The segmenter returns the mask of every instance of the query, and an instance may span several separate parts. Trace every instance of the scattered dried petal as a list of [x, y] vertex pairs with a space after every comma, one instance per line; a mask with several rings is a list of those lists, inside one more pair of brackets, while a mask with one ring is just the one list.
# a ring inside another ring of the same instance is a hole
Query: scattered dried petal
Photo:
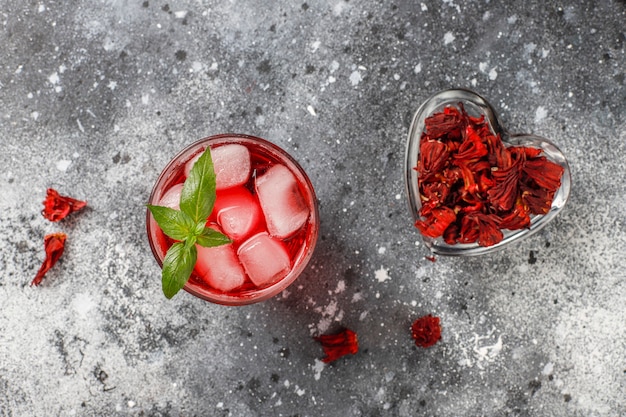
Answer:
[[326, 355], [321, 361], [325, 363], [330, 363], [348, 354], [356, 354], [359, 348], [357, 334], [349, 329], [345, 328], [339, 333], [331, 335], [323, 335], [315, 337], [314, 339], [322, 344], [323, 349]]
[[64, 252], [65, 241], [67, 236], [63, 233], [55, 233], [44, 236], [44, 245], [46, 257], [35, 277], [31, 283], [31, 286], [38, 286], [41, 282], [48, 270], [54, 266]]
[[85, 207], [87, 203], [84, 201], [77, 200], [70, 197], [60, 195], [57, 191], [48, 187], [46, 199], [43, 201], [44, 207], [41, 214], [48, 220], [55, 222], [62, 220], [68, 215]]
[[441, 332], [440, 319], [429, 314], [415, 320], [411, 327], [412, 337], [415, 341], [415, 344], [419, 347], [427, 348], [437, 343], [441, 338]]

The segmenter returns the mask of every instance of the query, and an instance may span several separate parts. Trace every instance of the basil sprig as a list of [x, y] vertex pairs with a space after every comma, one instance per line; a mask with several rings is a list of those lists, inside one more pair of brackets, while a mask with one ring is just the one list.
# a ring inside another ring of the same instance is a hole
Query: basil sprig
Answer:
[[197, 260], [197, 253], [196, 244], [205, 247], [212, 247], [231, 243], [230, 239], [221, 233], [205, 226], [207, 219], [213, 210], [216, 196], [216, 178], [210, 151], [208, 147], [194, 165], [183, 185], [180, 200], [180, 211], [168, 207], [152, 205], [147, 206], [163, 233], [177, 241], [169, 248], [163, 261], [162, 274], [162, 288], [165, 296], [170, 299], [184, 287], [192, 272]]

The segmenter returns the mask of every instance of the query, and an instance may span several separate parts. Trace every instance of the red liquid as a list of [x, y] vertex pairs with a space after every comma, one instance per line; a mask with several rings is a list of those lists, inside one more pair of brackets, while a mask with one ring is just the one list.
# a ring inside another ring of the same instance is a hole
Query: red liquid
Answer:
[[[309, 215], [305, 224], [292, 235], [281, 240], [289, 256], [291, 268], [288, 274], [277, 282], [262, 286], [256, 286], [247, 276], [244, 284], [230, 291], [226, 292], [213, 288], [200, 277], [193, 273], [185, 287], [187, 291], [206, 300], [224, 304], [235, 305], [252, 303], [266, 299], [281, 291], [299, 275], [311, 256], [317, 236], [319, 224], [316, 199], [310, 182], [298, 164], [285, 153], [274, 145], [261, 139], [238, 135], [223, 135], [202, 140], [191, 146], [176, 157], [164, 171], [159, 179], [151, 197], [151, 204], [158, 204], [160, 199], [172, 186], [184, 182], [185, 178], [184, 168], [186, 163], [199, 153], [203, 152], [209, 142], [212, 150], [224, 144], [237, 143], [246, 146], [250, 152], [251, 164], [251, 174], [244, 186], [253, 196], [257, 204], [259, 204], [254, 181], [275, 165], [280, 164], [286, 166], [295, 177], [299, 191], [309, 209]], [[150, 215], [148, 215], [148, 234], [154, 254], [160, 265], [165, 254], [174, 241], [163, 234]], [[253, 231], [240, 240], [233, 243], [233, 247], [237, 253], [240, 245], [259, 232], [267, 232], [267, 226], [263, 214], [253, 227]], [[221, 197], [228, 194], [233, 189], [217, 190], [216, 205]], [[215, 210], [208, 219], [208, 223], [217, 223]]]

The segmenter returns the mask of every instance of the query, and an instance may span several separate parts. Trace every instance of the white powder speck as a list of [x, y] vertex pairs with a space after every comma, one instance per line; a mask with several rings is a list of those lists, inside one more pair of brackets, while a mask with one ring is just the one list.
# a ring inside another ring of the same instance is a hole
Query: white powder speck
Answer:
[[128, 400], [128, 406], [129, 408], [133, 408], [136, 404], [134, 401], [130, 400], [129, 402]]
[[72, 307], [79, 317], [84, 319], [88, 317], [89, 312], [95, 307], [97, 306], [96, 302], [91, 297], [88, 293], [77, 293], [72, 301]]
[[389, 270], [385, 268], [381, 265], [380, 269], [376, 270], [375, 273], [375, 277], [378, 282], [381, 283], [391, 279], [388, 273]]
[[217, 62], [213, 62], [209, 68], [209, 71], [217, 71], [218, 67], [218, 63]]
[[498, 74], [495, 67], [490, 70], [488, 75], [490, 80], [495, 80], [497, 78]]
[[381, 246], [380, 248], [379, 246], [378, 253], [381, 254], [385, 254], [386, 250], [386, 247]]
[[202, 70], [204, 66], [201, 62], [197, 61], [194, 61], [192, 64], [191, 71], [196, 73], [202, 71]]
[[481, 72], [485, 72], [487, 68], [487, 63], [485, 62], [480, 62], [479, 65], [479, 69]]
[[36, 111], [32, 111], [34, 112], [31, 112], [31, 118], [36, 121], [38, 119], [39, 115], [40, 114]]
[[418, 63], [414, 68], [414, 72], [415, 74], [419, 74], [422, 70], [421, 63]]
[[316, 41], [311, 44], [311, 52], [316, 52], [319, 48], [321, 44], [321, 42], [320, 41]]
[[112, 80], [108, 83], [107, 87], [111, 90], [113, 91], [115, 90], [117, 86], [117, 82]]
[[542, 48], [541, 58], [542, 56], [542, 58], [546, 58], [548, 56], [550, 51], [547, 49]]
[[316, 112], [313, 106], [312, 105], [308, 105], [307, 107], [307, 111], [313, 116], [317, 116]]
[[446, 45], [451, 43], [455, 40], [455, 36], [451, 33], [453, 32], [446, 32], [444, 36], [444, 44]]
[[414, 307], [417, 306], [417, 301], [413, 300], [410, 302], [410, 305]]
[[490, 11], [487, 11], [483, 14], [482, 19], [484, 21], [486, 21], [490, 19], [491, 17], [491, 13]]
[[215, 407], [220, 409], [224, 407], [224, 403], [223, 402], [219, 402], [215, 405], [217, 406]]
[[290, 388], [290, 382], [289, 380], [285, 380], [283, 384], [284, 386], [288, 388], [289, 386]]
[[147, 105], [148, 105], [149, 101], [149, 94], [143, 94], [141, 100], [142, 104]]
[[67, 67], [63, 64], [59, 66], [59, 73], [63, 74], [66, 71]]
[[174, 11], [174, 16], [179, 19], [182, 19], [186, 17], [188, 13], [187, 11], [176, 11], [175, 13]]
[[543, 375], [550, 375], [553, 373], [554, 365], [554, 364], [550, 362], [546, 364], [543, 369], [542, 372]]
[[325, 369], [325, 363], [320, 360], [316, 359], [315, 360], [313, 367], [314, 374], [314, 378], [316, 381], [320, 379], [322, 371]]
[[400, 200], [401, 198], [401, 194], [396, 194], [395, 197], [396, 200]]
[[43, 13], [46, 9], [45, 5], [41, 4], [40, 4], [38, 8], [38, 12], [41, 13]]
[[507, 19], [507, 23], [511, 24], [515, 24], [516, 23], [518, 18], [517, 15], [513, 15], [508, 18]]
[[56, 163], [56, 168], [61, 171], [65, 173], [71, 164], [71, 160], [61, 160]]
[[338, 70], [340, 66], [340, 64], [336, 61], [332, 61], [330, 65], [329, 66], [329, 70], [331, 74]]
[[394, 80], [398, 81], [400, 79], [400, 75], [398, 74], [394, 74], [393, 76]]
[[344, 292], [346, 288], [346, 285], [344, 280], [339, 280], [341, 281], [338, 281], [335, 291], [336, 294]]
[[545, 107], [541, 106], [538, 106], [535, 113], [535, 123], [539, 123], [544, 120], [547, 116], [547, 111]]
[[31, 93], [28, 93], [27, 96], [27, 98], [31, 99], [35, 96]]
[[331, 84], [336, 82], [336, 78], [333, 76], [329, 76], [328, 79], [328, 83]]
[[421, 3], [421, 10], [423, 11], [427, 11], [428, 9], [427, 5], [425, 3]]
[[351, 83], [353, 86], [357, 86], [362, 80], [363, 79], [361, 73], [357, 70], [356, 70], [352, 72], [349, 78]]
[[48, 79], [50, 83], [54, 85], [54, 84], [58, 84], [60, 81], [60, 80], [59, 76], [57, 72], [55, 72], [49, 76]]
[[436, 300], [437, 299], [441, 299], [443, 295], [441, 291], [437, 291], [435, 295]]
[[299, 396], [303, 396], [304, 395], [306, 391], [305, 389], [301, 389], [296, 385], [295, 389], [295, 393]]

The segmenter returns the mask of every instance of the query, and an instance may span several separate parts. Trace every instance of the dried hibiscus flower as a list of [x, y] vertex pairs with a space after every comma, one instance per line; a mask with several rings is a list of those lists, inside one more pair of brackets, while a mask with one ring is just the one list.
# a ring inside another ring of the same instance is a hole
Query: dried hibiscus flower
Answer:
[[505, 146], [499, 135], [494, 133], [484, 116], [478, 117], [469, 116], [460, 102], [458, 107], [449, 106], [425, 119], [425, 127], [420, 139], [419, 159], [416, 167], [421, 204], [420, 219], [415, 222], [415, 226], [425, 237], [436, 238], [442, 237], [448, 245], [476, 243], [481, 246], [493, 246], [504, 239], [502, 229], [515, 230], [531, 227], [531, 215], [543, 215], [549, 212], [555, 195], [560, 186], [564, 168], [546, 157], [541, 149], [519, 146]]
[[37, 286], [40, 284], [48, 270], [52, 268], [63, 254], [67, 235], [63, 233], [55, 233], [44, 236], [44, 245], [46, 257], [35, 277], [30, 284], [33, 286]]
[[322, 344], [323, 349], [326, 355], [321, 361], [325, 363], [330, 363], [348, 354], [356, 354], [359, 348], [357, 334], [349, 329], [345, 328], [340, 333], [329, 335], [323, 335], [315, 337], [314, 339]]
[[432, 346], [438, 342], [441, 338], [441, 332], [440, 319], [429, 314], [429, 315], [421, 317], [414, 321], [411, 328], [412, 334], [412, 338], [414, 339], [416, 346], [426, 348]]
[[48, 220], [55, 222], [62, 220], [68, 215], [85, 207], [87, 203], [70, 197], [60, 195], [57, 191], [51, 188], [48, 188], [46, 198], [43, 203], [44, 207], [41, 214]]

